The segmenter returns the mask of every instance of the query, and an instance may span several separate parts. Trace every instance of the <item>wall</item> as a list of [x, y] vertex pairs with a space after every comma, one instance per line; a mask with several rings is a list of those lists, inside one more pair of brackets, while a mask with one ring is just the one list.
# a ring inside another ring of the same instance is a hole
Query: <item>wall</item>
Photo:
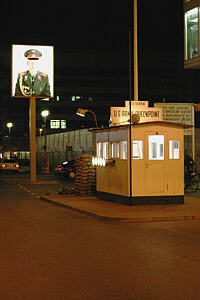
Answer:
[[[96, 180], [96, 187], [97, 191], [120, 195], [128, 196], [129, 194], [129, 181], [128, 160], [116, 159], [115, 160], [115, 164], [113, 165], [108, 165], [104, 167], [98, 167], [97, 165]], [[128, 131], [127, 129], [125, 130], [117, 130], [97, 133], [96, 141], [99, 142], [113, 142], [123, 140], [128, 140]]]
[[[47, 154], [49, 155], [50, 169], [51, 171], [58, 164], [62, 162], [67, 160], [67, 161], [75, 159], [80, 155], [85, 153], [90, 154], [95, 154], [96, 150], [96, 138], [94, 133], [89, 131], [86, 129], [81, 129], [83, 130], [78, 130], [61, 133], [49, 135], [46, 136], [47, 141], [46, 146], [47, 144]], [[37, 165], [40, 169], [41, 156], [45, 153], [43, 148], [44, 144], [44, 136], [38, 137], [37, 138]]]

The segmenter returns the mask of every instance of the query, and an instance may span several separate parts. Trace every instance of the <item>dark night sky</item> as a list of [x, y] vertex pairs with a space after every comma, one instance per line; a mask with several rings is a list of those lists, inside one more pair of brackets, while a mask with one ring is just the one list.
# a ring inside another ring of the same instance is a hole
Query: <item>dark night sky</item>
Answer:
[[[118, 1], [109, 0], [95, 1], [75, 1], [48, 1], [33, 3], [25, 1], [20, 2], [16, 1], [11, 5], [8, 3], [1, 4], [1, 37], [0, 42], [2, 46], [14, 43], [41, 44], [49, 44], [60, 48], [75, 49], [126, 49], [128, 46], [128, 33], [131, 28], [131, 21], [132, 1], [128, 0]], [[138, 0], [138, 24], [139, 40], [140, 46], [153, 50], [160, 48], [160, 52], [169, 49], [175, 50], [182, 47], [183, 26], [182, 23], [182, 1], [178, 0], [159, 1], [155, 0], [150, 1], [146, 0]]]

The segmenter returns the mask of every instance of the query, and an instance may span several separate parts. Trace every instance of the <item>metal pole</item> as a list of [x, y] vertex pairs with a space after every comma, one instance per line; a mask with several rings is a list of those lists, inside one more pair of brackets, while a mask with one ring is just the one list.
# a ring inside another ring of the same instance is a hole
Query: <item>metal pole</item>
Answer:
[[29, 111], [29, 127], [30, 133], [29, 131], [30, 137], [30, 178], [31, 182], [36, 182], [36, 98], [32, 97], [30, 98]]
[[131, 128], [131, 109], [132, 91], [132, 35], [130, 30], [129, 33], [129, 115], [130, 119], [129, 132], [129, 138], [128, 136], [129, 144], [129, 166], [130, 170], [129, 175], [129, 184], [130, 186], [129, 191], [130, 189], [129, 205], [131, 205], [132, 189], [132, 145]]
[[134, 0], [134, 101], [138, 101], [138, 50], [137, 33], [137, 0]]
[[193, 122], [194, 119], [194, 127], [193, 125], [192, 129], [192, 152], [194, 162], [195, 160], [195, 150], [196, 152], [195, 145], [195, 121], [194, 117], [195, 118], [194, 106], [192, 106], [191, 109], [191, 116], [192, 120], [191, 121], [191, 125]]
[[47, 148], [47, 125], [46, 118], [48, 117], [44, 117], [45, 125], [44, 141], [44, 150], [46, 154]]
[[94, 117], [96, 128], [98, 128], [98, 123], [97, 122], [96, 115], [92, 110], [88, 110], [88, 112], [92, 113]]

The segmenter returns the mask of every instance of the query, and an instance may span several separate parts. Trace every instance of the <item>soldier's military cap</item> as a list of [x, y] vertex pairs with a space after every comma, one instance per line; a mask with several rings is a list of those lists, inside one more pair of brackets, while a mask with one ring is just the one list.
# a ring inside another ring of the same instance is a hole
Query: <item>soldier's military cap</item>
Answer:
[[25, 57], [30, 60], [35, 60], [39, 59], [42, 55], [43, 54], [39, 51], [35, 49], [29, 49], [31, 50], [27, 50], [24, 54]]

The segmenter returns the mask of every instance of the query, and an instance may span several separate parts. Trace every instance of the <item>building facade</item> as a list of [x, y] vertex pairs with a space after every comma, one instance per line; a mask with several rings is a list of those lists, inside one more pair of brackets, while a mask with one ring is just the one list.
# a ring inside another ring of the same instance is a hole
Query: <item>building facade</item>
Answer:
[[199, 21], [200, 17], [200, 0], [184, 0], [184, 68], [199, 69], [200, 67], [200, 25]]

